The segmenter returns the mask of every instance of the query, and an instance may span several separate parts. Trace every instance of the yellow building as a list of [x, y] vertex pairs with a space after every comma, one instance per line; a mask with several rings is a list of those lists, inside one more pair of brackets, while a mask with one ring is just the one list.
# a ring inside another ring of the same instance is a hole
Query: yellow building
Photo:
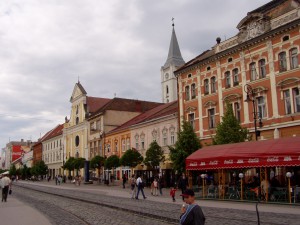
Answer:
[[91, 114], [95, 112], [106, 104], [111, 100], [104, 98], [99, 98], [87, 96], [87, 93], [81, 84], [79, 82], [75, 84], [72, 95], [70, 99], [71, 104], [71, 114], [69, 120], [66, 116], [63, 132], [63, 144], [65, 159], [66, 160], [70, 157], [82, 157], [88, 159], [88, 147], [89, 123], [86, 118]]

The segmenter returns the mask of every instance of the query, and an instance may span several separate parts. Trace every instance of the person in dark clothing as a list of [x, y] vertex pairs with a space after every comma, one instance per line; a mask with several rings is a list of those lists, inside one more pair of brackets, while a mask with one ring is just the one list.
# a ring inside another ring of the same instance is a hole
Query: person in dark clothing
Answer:
[[[185, 175], [184, 173], [183, 173], [178, 182], [178, 188], [181, 189], [183, 195], [184, 191], [188, 188], [188, 179]], [[181, 198], [184, 200], [184, 197]]]
[[123, 185], [123, 190], [125, 187], [126, 182], [127, 178], [126, 180], [126, 175], [124, 173], [122, 177]]
[[183, 205], [181, 209], [182, 216], [181, 214], [180, 218], [180, 224], [183, 225], [204, 225], [205, 223], [205, 217], [200, 206], [195, 203], [195, 196], [194, 191], [190, 189], [186, 189], [182, 195], [183, 198], [184, 196], [185, 203], [188, 205]]

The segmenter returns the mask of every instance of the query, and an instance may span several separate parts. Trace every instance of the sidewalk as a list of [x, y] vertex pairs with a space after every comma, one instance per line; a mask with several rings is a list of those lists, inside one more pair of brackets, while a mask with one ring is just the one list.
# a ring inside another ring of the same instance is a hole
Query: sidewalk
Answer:
[[16, 199], [13, 195], [8, 196], [7, 202], [0, 202], [0, 218], [1, 224], [14, 225], [41, 225], [39, 224], [47, 225], [51, 225], [51, 224], [48, 219], [35, 209], [30, 207]]
[[[76, 186], [73, 184], [67, 182], [67, 183], [60, 185], [55, 185], [55, 181], [49, 181], [51, 182], [43, 181], [36, 182], [26, 181], [17, 181], [20, 183], [24, 183], [34, 185], [64, 189], [69, 190], [74, 190], [74, 189], [96, 194], [99, 193], [110, 196], [129, 198], [131, 197], [130, 193], [131, 191], [129, 186], [127, 184], [124, 190], [121, 185], [108, 186], [103, 184], [93, 183], [95, 184], [81, 184], [81, 186]], [[205, 207], [220, 208], [238, 209], [251, 211], [255, 211], [255, 203], [243, 202], [224, 201], [210, 200], [197, 200], [196, 202], [201, 206]], [[300, 214], [300, 207], [293, 205], [284, 205], [268, 204], [260, 203], [258, 207], [260, 212], [268, 212], [286, 214]], [[145, 188], [144, 190], [147, 200], [157, 202], [176, 204], [180, 205], [183, 203], [180, 196], [181, 192], [179, 189], [176, 193], [176, 199], [177, 201], [173, 203], [169, 194], [169, 189], [163, 189], [163, 196], [152, 196], [150, 192], [150, 188]]]

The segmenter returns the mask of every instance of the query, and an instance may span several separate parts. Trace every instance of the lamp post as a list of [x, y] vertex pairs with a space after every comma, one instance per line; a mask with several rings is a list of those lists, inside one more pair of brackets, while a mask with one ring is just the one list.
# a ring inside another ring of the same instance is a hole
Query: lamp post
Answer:
[[239, 177], [241, 181], [241, 200], [243, 200], [243, 180], [244, 174], [243, 173], [239, 173]]
[[260, 132], [261, 131], [257, 130], [257, 119], [259, 119], [259, 127], [262, 127], [263, 125], [261, 120], [261, 116], [263, 115], [258, 114], [260, 113], [255, 110], [257, 110], [256, 108], [255, 93], [251, 85], [247, 84], [244, 86], [244, 90], [247, 94], [247, 98], [246, 96], [245, 102], [249, 102], [248, 103], [252, 101], [253, 107], [253, 114], [255, 133], [255, 138], [257, 142], [259, 135], [260, 137]]
[[292, 173], [291, 172], [287, 172], [286, 175], [286, 176], [288, 179], [288, 188], [289, 202], [291, 205], [291, 190], [290, 179], [292, 175]]
[[200, 175], [202, 179], [202, 185], [203, 183], [202, 188], [202, 194], [204, 199], [204, 180], [206, 176], [206, 174], [202, 174]]

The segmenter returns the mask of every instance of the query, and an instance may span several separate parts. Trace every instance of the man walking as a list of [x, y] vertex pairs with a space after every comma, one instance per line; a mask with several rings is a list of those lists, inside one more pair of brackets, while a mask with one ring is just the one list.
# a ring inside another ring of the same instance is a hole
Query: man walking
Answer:
[[5, 176], [1, 179], [2, 195], [2, 203], [3, 201], [7, 202], [7, 197], [9, 189], [11, 186], [11, 181], [9, 177], [7, 176], [9, 175], [3, 175]]
[[183, 225], [204, 225], [205, 223], [205, 217], [200, 206], [199, 205], [195, 203], [195, 196], [194, 191], [190, 189], [186, 189], [182, 195], [186, 204], [188, 205], [182, 205], [181, 211], [182, 215], [180, 217], [180, 224]]
[[136, 181], [136, 182], [138, 189], [136, 197], [137, 200], [138, 198], [140, 190], [142, 194], [144, 199], [146, 199], [145, 195], [144, 194], [144, 190], [143, 192], [144, 185], [142, 180], [140, 176], [139, 175]]

